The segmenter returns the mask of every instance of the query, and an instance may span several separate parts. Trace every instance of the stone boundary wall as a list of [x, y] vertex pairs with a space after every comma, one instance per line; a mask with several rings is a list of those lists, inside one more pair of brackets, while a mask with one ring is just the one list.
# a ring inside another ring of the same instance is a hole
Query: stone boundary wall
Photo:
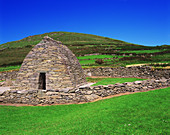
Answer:
[[[83, 69], [86, 76], [100, 76], [117, 77], [131, 77], [148, 78], [152, 79], [153, 78], [157, 79], [164, 78], [169, 79], [170, 77], [170, 69], [155, 69], [148, 66], [136, 66], [134, 67], [122, 67], [112, 68], [108, 67], [96, 68], [91, 68]], [[15, 79], [16, 79], [18, 71], [16, 70], [12, 71], [8, 71], [0, 72], [0, 80]]]
[[51, 90], [39, 90], [15, 91], [17, 90], [9, 91], [5, 91], [4, 93], [0, 94], [0, 103], [8, 103], [27, 104], [33, 105], [44, 104], [59, 104], [74, 103], [87, 102], [113, 95], [120, 93], [130, 92], [145, 91], [158, 88], [166, 87], [170, 86], [170, 79], [159, 79], [161, 80], [149, 79], [151, 80], [137, 81], [133, 82], [129, 82], [121, 84], [118, 83], [113, 85], [99, 86], [79, 87], [78, 89], [74, 89], [70, 90], [67, 92], [62, 92]]
[[170, 77], [170, 69], [155, 69], [148, 66], [136, 66], [132, 67], [122, 67], [112, 68], [108, 67], [102, 68], [90, 68], [84, 69], [85, 74], [88, 76], [100, 76], [117, 77], [131, 77], [144, 78], [153, 79], [153, 78], [157, 79], [164, 78], [169, 79]]
[[19, 70], [12, 70], [10, 71], [6, 71], [0, 72], [0, 80], [5, 80], [10, 79], [13, 80], [11, 79], [16, 79], [18, 71]]

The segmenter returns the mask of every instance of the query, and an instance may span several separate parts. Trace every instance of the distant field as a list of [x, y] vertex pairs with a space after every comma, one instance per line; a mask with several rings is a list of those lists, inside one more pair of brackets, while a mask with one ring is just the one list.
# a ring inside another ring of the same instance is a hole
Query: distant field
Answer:
[[153, 61], [157, 61], [155, 62], [162, 61], [166, 61], [164, 62], [168, 61], [167, 62], [169, 61], [170, 63], [170, 53], [166, 53], [168, 54], [158, 55], [152, 57]]
[[0, 72], [3, 71], [13, 70], [18, 69], [22, 66], [19, 65], [15, 65], [17, 66], [12, 66], [4, 67], [0, 67]]
[[[143, 64], [160, 63], [170, 63], [170, 53], [166, 53], [168, 54], [164, 54], [153, 56], [149, 59], [145, 58], [144, 60], [141, 60], [137, 58], [133, 58], [130, 60], [121, 60], [121, 58], [128, 57], [130, 58], [132, 56], [123, 56], [113, 55], [97, 55], [83, 56], [77, 57], [80, 63], [84, 68], [91, 67], [112, 67], [125, 66], [135, 64]], [[12, 62], [10, 63], [15, 66], [9, 66], [8, 64], [5, 68], [5, 66], [1, 67], [0, 65], [0, 73], [2, 71], [12, 70], [15, 69], [19, 69], [22, 62], [20, 63], [17, 62], [17, 59], [23, 60], [24, 58], [23, 56], [22, 58], [22, 54], [16, 53], [16, 55], [8, 56], [7, 54], [1, 55], [1, 52], [0, 55], [4, 59], [0, 59], [0, 61], [1, 63], [0, 64], [4, 62], [1, 62], [1, 61], [7, 62]], [[104, 63], [100, 65], [100, 64], [95, 63], [95, 60], [100, 58], [101, 59], [103, 59]], [[20, 52], [24, 51], [21, 48]], [[25, 51], [24, 53], [26, 53]], [[8, 60], [9, 58], [9, 61]]]
[[[60, 41], [70, 49], [78, 58], [82, 66], [108, 66], [112, 67], [125, 66], [130, 64], [155, 63], [165, 63], [170, 62], [170, 53], [155, 55], [157, 56], [147, 57], [143, 58], [139, 56], [138, 57], [134, 56], [118, 56], [122, 54], [121, 53], [121, 52], [126, 53], [151, 53], [163, 51], [168, 50], [166, 51], [170, 50], [170, 46], [168, 45], [159, 46], [153, 47], [139, 45], [126, 42], [119, 40], [95, 35], [79, 33], [67, 32], [53, 32], [49, 33], [46, 33], [38, 35], [30, 36], [20, 40], [6, 43], [0, 45], [0, 67], [5, 67], [12, 66], [21, 65], [24, 59], [29, 52], [35, 45], [41, 41], [43, 37], [48, 35], [49, 36], [56, 40]], [[95, 63], [95, 59], [103, 59], [104, 63], [100, 65]], [[95, 54], [93, 53], [106, 54], [108, 55], [99, 55], [85, 56], [83, 55], [91, 54]]]
[[[152, 63], [170, 63], [170, 53], [165, 54], [157, 55], [151, 57], [151, 58], [146, 57], [146, 58], [137, 57], [129, 56], [123, 56], [113, 55], [115, 56], [111, 55], [98, 55], [82, 56], [78, 57], [79, 61], [82, 66], [113, 66], [111, 67], [120, 66], [124, 66], [134, 64], [144, 64], [149, 63], [147, 64]], [[95, 62], [96, 59], [103, 59], [104, 63], [100, 65], [96, 63]], [[121, 59], [123, 58], [127, 57], [126, 58], [128, 59]], [[109, 59], [104, 59], [107, 58]]]
[[0, 134], [5, 135], [14, 135], [25, 134], [30, 135], [35, 134], [46, 135], [44, 134], [52, 135], [56, 134], [69, 135], [100, 135], [104, 134], [109, 135], [111, 134], [122, 135], [126, 134], [131, 135], [155, 135], [159, 134], [166, 135], [170, 134], [169, 126], [170, 118], [169, 120], [170, 109], [169, 111], [170, 106], [169, 102], [170, 96], [170, 87], [163, 89], [121, 96], [90, 103], [75, 105], [77, 104], [71, 105], [47, 106], [32, 106], [22, 107], [0, 106]]
[[[88, 56], [82, 56], [76, 57], [80, 60], [89, 59], [98, 59], [111, 58], [120, 58], [125, 57], [125, 56], [113, 55], [90, 55]], [[126, 57], [130, 57], [128, 56], [126, 56]]]
[[92, 65], [93, 64], [94, 65], [95, 64], [95, 60], [81, 60], [79, 61], [81, 65]]
[[97, 83], [93, 84], [93, 86], [102, 85], [106, 85], [119, 83], [130, 82], [138, 81], [147, 80], [145, 79], [131, 78], [89, 78], [91, 77], [87, 78], [87, 81], [91, 82], [95, 82]]
[[120, 53], [134, 53], [138, 54], [143, 53], [152, 53], [166, 51], [166, 49], [165, 49], [161, 50], [136, 50], [130, 51], [132, 50], [124, 51], [120, 51]]
[[98, 59], [101, 58], [99, 59], [106, 58], [113, 58], [115, 56], [111, 55], [91, 55], [87, 56], [81, 56], [77, 57], [79, 60], [84, 59]]
[[83, 56], [77, 57], [79, 61], [82, 66], [100, 66], [100, 64], [95, 63], [96, 59], [103, 59], [104, 63], [103, 62], [102, 66], [107, 66], [111, 65], [110, 66], [114, 64], [114, 62], [118, 61], [120, 58], [127, 57], [131, 57], [129, 56], [125, 56], [111, 55], [90, 55], [88, 56]]

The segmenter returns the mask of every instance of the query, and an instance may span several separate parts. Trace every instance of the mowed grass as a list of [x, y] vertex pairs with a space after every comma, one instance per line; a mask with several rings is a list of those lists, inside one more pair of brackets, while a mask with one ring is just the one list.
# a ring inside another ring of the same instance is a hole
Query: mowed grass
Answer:
[[169, 124], [170, 120], [170, 106], [169, 102], [170, 96], [170, 86], [169, 88], [161, 89], [147, 92], [139, 93], [117, 97], [112, 98], [99, 101], [93, 103], [89, 103], [76, 105], [75, 104], [71, 105], [47, 106], [40, 106], [18, 107], [4, 106], [0, 106], [0, 133], [5, 135], [10, 134], [14, 135], [25, 134], [31, 135], [34, 134], [44, 134], [78, 135], [82, 135], [86, 134], [91, 135], [100, 135], [105, 134], [109, 135], [113, 134], [117, 135], [118, 134], [139, 134], [143, 135], [150, 134], [170, 134]]
[[92, 78], [88, 77], [87, 80], [87, 81], [92, 82], [98, 82], [92, 85], [93, 86], [102, 85], [106, 85], [119, 83], [130, 82], [139, 81], [146, 80], [146, 79], [132, 78]]

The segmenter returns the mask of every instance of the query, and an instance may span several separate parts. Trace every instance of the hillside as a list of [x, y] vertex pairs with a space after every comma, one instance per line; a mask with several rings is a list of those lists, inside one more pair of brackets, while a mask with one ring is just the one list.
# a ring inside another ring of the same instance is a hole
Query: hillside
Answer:
[[1, 44], [0, 47], [1, 49], [6, 47], [13, 48], [24, 47], [30, 45], [35, 45], [42, 40], [43, 37], [48, 35], [49, 36], [56, 40], [60, 41], [64, 44], [69, 46], [73, 45], [72, 46], [95, 45], [116, 45], [120, 46], [129, 45], [129, 46], [131, 45], [135, 46], [135, 44], [131, 44], [123, 41], [109, 38], [105, 37], [99, 36], [88, 34], [79, 33], [67, 32], [53, 32], [49, 33], [46, 33], [38, 35], [30, 36], [20, 40], [16, 41], [9, 42], [4, 44]]
[[[100, 54], [105, 56], [101, 57], [106, 61], [103, 65], [104, 66], [111, 66], [125, 64], [141, 63], [156, 62], [161, 62], [166, 63], [170, 61], [169, 54], [170, 46], [149, 47], [135, 44], [129, 43], [119, 40], [88, 34], [77, 33], [69, 32], [50, 32], [52, 33], [47, 33], [38, 35], [30, 36], [20, 40], [6, 43], [0, 45], [0, 67], [15, 65], [20, 65], [27, 54], [32, 48], [35, 45], [41, 41], [43, 37], [47, 35], [51, 37], [56, 40], [60, 41], [70, 49], [71, 49], [76, 56], [81, 59], [80, 63], [83, 65], [93, 66], [97, 64], [95, 64], [95, 59], [78, 57], [79, 56], [83, 56], [87, 54], [99, 53]], [[150, 57], [146, 58], [148, 59], [140, 57], [144, 54], [146, 54]], [[148, 55], [149, 54], [153, 54], [153, 59]], [[111, 58], [106, 58], [110, 55]], [[130, 57], [129, 54], [133, 54]]]

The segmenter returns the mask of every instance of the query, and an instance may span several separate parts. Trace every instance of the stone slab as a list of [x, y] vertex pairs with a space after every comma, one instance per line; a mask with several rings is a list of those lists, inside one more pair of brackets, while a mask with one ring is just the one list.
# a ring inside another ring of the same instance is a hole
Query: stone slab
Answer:
[[6, 91], [11, 89], [9, 88], [11, 87], [0, 87], [0, 94], [1, 94]]

